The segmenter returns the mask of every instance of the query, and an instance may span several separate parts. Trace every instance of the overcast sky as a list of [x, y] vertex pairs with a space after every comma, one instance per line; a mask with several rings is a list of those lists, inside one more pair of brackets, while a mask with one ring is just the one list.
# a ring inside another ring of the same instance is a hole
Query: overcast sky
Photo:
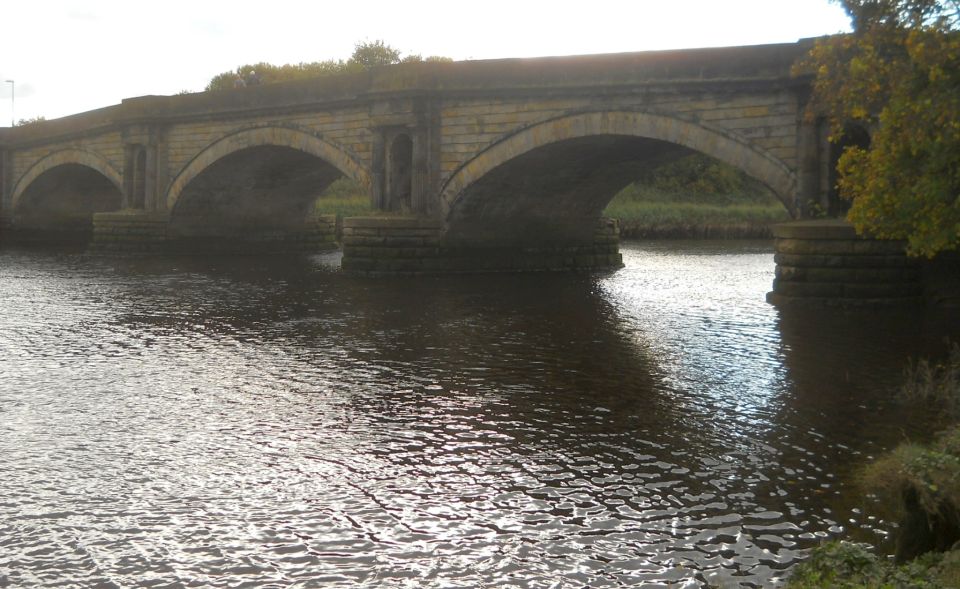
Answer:
[[[128, 97], [202, 90], [212, 76], [249, 62], [295, 63], [348, 57], [357, 42], [381, 39], [406, 54], [445, 55], [458, 60], [580, 54], [788, 42], [848, 30], [849, 22], [841, 8], [827, 0], [611, 0], [549, 1], [499, 0], [393, 1], [369, 0], [330, 2], [319, 0], [214, 1], [200, 0], [10, 0], [0, 3], [0, 80], [15, 80], [15, 119], [43, 116], [49, 119], [115, 104]], [[10, 125], [12, 84], [3, 82], [0, 88], [0, 125]]]

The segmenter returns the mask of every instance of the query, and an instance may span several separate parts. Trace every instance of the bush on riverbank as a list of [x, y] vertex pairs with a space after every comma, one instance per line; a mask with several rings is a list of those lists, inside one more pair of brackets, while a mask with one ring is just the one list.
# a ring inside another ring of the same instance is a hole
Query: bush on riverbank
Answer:
[[[902, 445], [865, 468], [862, 486], [881, 500], [881, 505], [901, 521], [897, 539], [896, 560], [904, 562], [927, 552], [948, 550], [960, 540], [960, 425], [955, 425], [940, 434], [929, 447], [911, 443]], [[911, 402], [932, 403], [953, 422], [960, 418], [960, 345], [953, 344], [945, 361], [937, 363], [921, 360], [908, 366], [900, 396]]]
[[930, 447], [913, 444], [904, 444], [867, 467], [863, 481], [864, 487], [879, 498], [883, 507], [899, 519], [900, 525], [897, 536], [896, 562], [905, 562], [932, 551], [941, 552], [951, 549], [960, 539], [960, 427], [955, 427], [940, 435]]
[[896, 565], [888, 560], [879, 558], [863, 545], [846, 542], [830, 542], [815, 549], [807, 560], [795, 567], [785, 589], [947, 589], [960, 587], [960, 552], [931, 553], [902, 565]]
[[[787, 589], [804, 589], [842, 587], [938, 588], [960, 587], [960, 425], [953, 425], [927, 446], [911, 443], [904, 444], [864, 468], [861, 485], [865, 491], [879, 500], [878, 505], [890, 517], [899, 521], [894, 562], [879, 559], [862, 546], [843, 542], [827, 544], [813, 551], [809, 559], [794, 569]], [[922, 360], [908, 366], [900, 395], [907, 401], [934, 403], [954, 421], [960, 418], [960, 345], [953, 344], [945, 361], [938, 363]]]
[[935, 403], [954, 421], [960, 420], [960, 344], [953, 343], [951, 347], [947, 358], [944, 362], [934, 363], [926, 359], [922, 359], [909, 365], [906, 371], [904, 382], [901, 388], [901, 396], [910, 401]]

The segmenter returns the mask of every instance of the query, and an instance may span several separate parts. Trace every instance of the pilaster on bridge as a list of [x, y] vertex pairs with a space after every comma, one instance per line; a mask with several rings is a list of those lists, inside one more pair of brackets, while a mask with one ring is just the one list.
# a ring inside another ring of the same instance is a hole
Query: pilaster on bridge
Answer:
[[430, 149], [435, 146], [431, 132], [437, 125], [431, 125], [434, 114], [429, 96], [420, 95], [395, 99], [387, 97], [372, 101], [369, 108], [369, 119], [372, 138], [370, 156], [371, 178], [371, 205], [378, 210], [427, 217], [434, 213], [436, 208], [432, 199], [437, 175], [437, 154]]

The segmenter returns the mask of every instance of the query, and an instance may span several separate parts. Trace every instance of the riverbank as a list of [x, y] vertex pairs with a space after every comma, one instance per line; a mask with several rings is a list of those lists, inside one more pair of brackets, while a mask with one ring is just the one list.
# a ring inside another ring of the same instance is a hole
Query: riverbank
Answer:
[[745, 204], [721, 206], [696, 203], [676, 203], [633, 201], [620, 201], [616, 199], [604, 210], [604, 216], [619, 219], [622, 238], [651, 239], [737, 239], [772, 238], [771, 225], [789, 220], [789, 215], [781, 204]]
[[[764, 239], [772, 237], [771, 226], [791, 219], [781, 204], [740, 204], [723, 206], [694, 203], [670, 203], [615, 199], [604, 211], [603, 216], [619, 220], [621, 237], [629, 239]], [[314, 208], [317, 214], [334, 214], [342, 217], [390, 214], [370, 208], [368, 197], [360, 195], [338, 195], [318, 199]]]

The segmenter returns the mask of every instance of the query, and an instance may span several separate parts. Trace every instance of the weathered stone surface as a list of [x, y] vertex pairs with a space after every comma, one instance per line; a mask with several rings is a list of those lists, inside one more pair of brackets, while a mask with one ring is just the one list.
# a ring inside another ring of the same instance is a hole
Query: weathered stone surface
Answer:
[[767, 300], [775, 304], [791, 304], [800, 303], [807, 305], [826, 303], [852, 306], [901, 303], [915, 303], [922, 300], [924, 290], [922, 266], [918, 261], [907, 257], [903, 243], [863, 238], [856, 235], [851, 226], [841, 220], [790, 223], [774, 227], [775, 245], [776, 278]]
[[920, 261], [904, 255], [859, 255], [853, 256], [814, 254], [798, 254], [776, 253], [773, 259], [777, 265], [802, 267], [837, 268], [849, 267], [856, 268], [908, 268], [919, 267]]
[[[290, 242], [314, 239], [294, 237], [314, 198], [339, 175], [355, 179], [379, 209], [410, 214], [413, 219], [355, 220], [343, 225], [344, 242], [377, 247], [376, 237], [408, 238], [407, 247], [430, 246], [439, 228], [446, 242], [472, 247], [609, 246], [573, 256], [616, 254], [615, 226], [595, 232], [592, 223], [611, 196], [645, 167], [666, 157], [697, 150], [737, 166], [771, 186], [788, 209], [819, 195], [800, 185], [798, 161], [817, 156], [799, 142], [798, 126], [808, 82], [791, 76], [790, 65], [809, 48], [809, 41], [779, 45], [520, 60], [409, 64], [352, 74], [220, 92], [131, 98], [119, 105], [0, 133], [0, 214], [14, 219], [20, 210], [44, 199], [43, 180], [68, 165], [87, 169], [120, 198], [85, 204], [84, 215], [124, 208], [170, 214], [169, 237], [187, 240], [230, 239], [276, 243], [285, 232]], [[122, 221], [114, 220], [98, 229], [99, 235], [116, 234]], [[403, 162], [393, 149], [401, 144], [409, 146]], [[407, 182], [396, 182], [396, 170], [405, 170]], [[528, 251], [516, 265], [524, 266], [532, 254]]]
[[[482, 247], [444, 244], [441, 224], [426, 220], [382, 217], [365, 219], [359, 223], [352, 219], [344, 219], [344, 228], [363, 229], [369, 235], [344, 235], [343, 270], [351, 273], [374, 275], [443, 273], [585, 270], [622, 267], [622, 258], [617, 250], [616, 223], [606, 219], [599, 220], [595, 234], [603, 242], [598, 244], [541, 246], [537, 247]], [[424, 236], [425, 227], [431, 227], [432, 235]], [[410, 232], [417, 232], [418, 237], [409, 237]]]
[[831, 267], [825, 268], [806, 266], [791, 266], [777, 265], [775, 274], [779, 280], [787, 282], [859, 283], [882, 283], [895, 284], [907, 282], [915, 283], [919, 281], [921, 274], [919, 267], [894, 268], [865, 268], [847, 267], [839, 268]]
[[813, 240], [849, 240], [858, 238], [852, 224], [840, 219], [819, 219], [776, 224], [772, 228], [772, 233], [775, 238], [786, 239]]
[[307, 219], [297, 231], [266, 231], [250, 234], [209, 238], [185, 237], [170, 234], [169, 214], [161, 212], [128, 211], [112, 213], [100, 213], [93, 216], [93, 234], [89, 248], [91, 252], [101, 254], [133, 254], [156, 253], [193, 254], [222, 253], [261, 254], [294, 252], [307, 253], [336, 248], [335, 238], [336, 218], [332, 216], [320, 216]]

